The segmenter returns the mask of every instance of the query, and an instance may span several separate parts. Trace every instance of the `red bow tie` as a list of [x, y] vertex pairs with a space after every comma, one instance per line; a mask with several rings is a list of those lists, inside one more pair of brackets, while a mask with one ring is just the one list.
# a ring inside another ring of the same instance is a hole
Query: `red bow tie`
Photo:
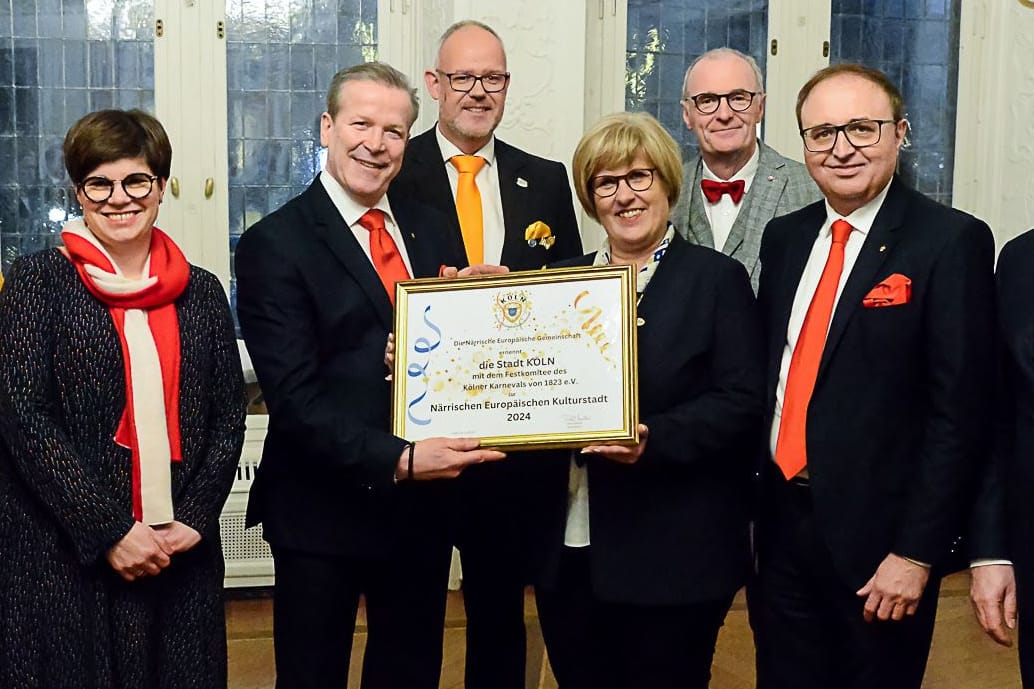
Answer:
[[717, 203], [723, 194], [728, 194], [734, 203], [737, 204], [741, 201], [745, 190], [745, 184], [744, 180], [737, 180], [729, 182], [721, 182], [705, 179], [701, 181], [702, 192], [709, 203]]

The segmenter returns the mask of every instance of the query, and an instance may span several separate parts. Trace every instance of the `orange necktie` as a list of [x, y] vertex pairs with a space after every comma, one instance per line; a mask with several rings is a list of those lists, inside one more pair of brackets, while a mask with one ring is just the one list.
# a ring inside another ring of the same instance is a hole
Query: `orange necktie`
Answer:
[[845, 245], [853, 227], [846, 221], [838, 218], [831, 226], [832, 241], [828, 256], [816, 290], [807, 311], [804, 322], [792, 355], [785, 388], [780, 426], [776, 444], [775, 461], [788, 480], [801, 472], [807, 464], [806, 445], [806, 426], [808, 406], [814, 389], [844, 262]]
[[386, 290], [390, 301], [394, 306], [395, 292], [395, 282], [402, 280], [406, 280], [410, 277], [403, 260], [394, 241], [385, 228], [384, 213], [378, 209], [369, 209], [358, 221], [360, 225], [370, 232], [370, 250], [372, 262], [378, 275]]
[[485, 163], [485, 159], [479, 156], [457, 155], [448, 160], [459, 171], [456, 200], [456, 206], [468, 262], [471, 265], [484, 263], [483, 220], [481, 198], [475, 178]]

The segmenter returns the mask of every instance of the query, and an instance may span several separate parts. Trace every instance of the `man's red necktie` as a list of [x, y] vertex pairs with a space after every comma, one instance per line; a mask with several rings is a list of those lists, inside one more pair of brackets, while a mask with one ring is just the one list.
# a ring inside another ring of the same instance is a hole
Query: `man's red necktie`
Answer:
[[357, 222], [370, 233], [370, 250], [372, 262], [387, 292], [390, 301], [394, 306], [395, 290], [395, 282], [402, 280], [406, 280], [410, 277], [403, 260], [393, 239], [386, 229], [383, 211], [376, 209], [369, 209]]
[[853, 227], [846, 221], [838, 218], [831, 226], [832, 241], [827, 259], [817, 287], [806, 314], [804, 322], [792, 355], [785, 388], [780, 425], [776, 444], [775, 461], [786, 478], [790, 479], [802, 471], [807, 464], [806, 443], [806, 426], [808, 406], [814, 389], [832, 314], [838, 287], [844, 264], [845, 245]]
[[721, 182], [713, 180], [703, 179], [701, 182], [701, 187], [704, 197], [711, 203], [717, 203], [723, 194], [728, 194], [735, 204], [739, 204], [744, 194], [745, 188], [745, 180], [737, 180], [726, 182]]

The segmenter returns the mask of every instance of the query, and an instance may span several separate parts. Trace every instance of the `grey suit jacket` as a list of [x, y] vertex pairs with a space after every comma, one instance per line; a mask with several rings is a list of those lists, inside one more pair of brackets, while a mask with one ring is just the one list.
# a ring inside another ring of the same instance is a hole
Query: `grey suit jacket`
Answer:
[[671, 214], [671, 220], [680, 234], [691, 242], [712, 248], [719, 248], [723, 253], [740, 261], [746, 268], [750, 276], [753, 289], [757, 293], [760, 270], [759, 253], [762, 234], [767, 223], [774, 217], [787, 214], [823, 198], [804, 165], [784, 157], [759, 140], [760, 150], [758, 168], [751, 187], [741, 202], [741, 207], [724, 247], [714, 247], [712, 231], [707, 218], [700, 183], [702, 176], [702, 162], [699, 156], [687, 162], [683, 167], [683, 186], [680, 198]]

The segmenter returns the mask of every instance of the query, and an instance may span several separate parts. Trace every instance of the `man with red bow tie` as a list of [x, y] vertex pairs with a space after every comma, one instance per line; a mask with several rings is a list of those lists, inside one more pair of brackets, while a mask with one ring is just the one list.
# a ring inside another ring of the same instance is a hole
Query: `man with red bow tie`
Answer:
[[758, 255], [763, 228], [773, 217], [791, 212], [822, 198], [804, 166], [781, 155], [757, 139], [757, 127], [764, 114], [765, 95], [760, 71], [753, 58], [730, 48], [719, 48], [705, 53], [693, 62], [685, 76], [682, 100], [683, 118], [688, 128], [696, 134], [700, 154], [685, 164], [683, 170], [683, 192], [671, 215], [671, 220], [679, 232], [691, 242], [717, 249], [745, 264], [756, 292], [760, 270]]
[[[920, 689], [936, 613], [940, 574], [970, 511], [987, 452], [993, 373], [993, 237], [985, 222], [937, 203], [914, 190], [895, 174], [908, 127], [902, 95], [881, 71], [850, 63], [829, 66], [815, 74], [800, 90], [796, 110], [807, 168], [826, 198], [768, 223], [763, 236], [758, 299], [768, 336], [768, 451], [759, 463], [763, 490], [757, 526], [757, 574], [748, 597], [757, 646], [758, 689]], [[994, 557], [996, 552], [974, 552], [974, 557]]]

